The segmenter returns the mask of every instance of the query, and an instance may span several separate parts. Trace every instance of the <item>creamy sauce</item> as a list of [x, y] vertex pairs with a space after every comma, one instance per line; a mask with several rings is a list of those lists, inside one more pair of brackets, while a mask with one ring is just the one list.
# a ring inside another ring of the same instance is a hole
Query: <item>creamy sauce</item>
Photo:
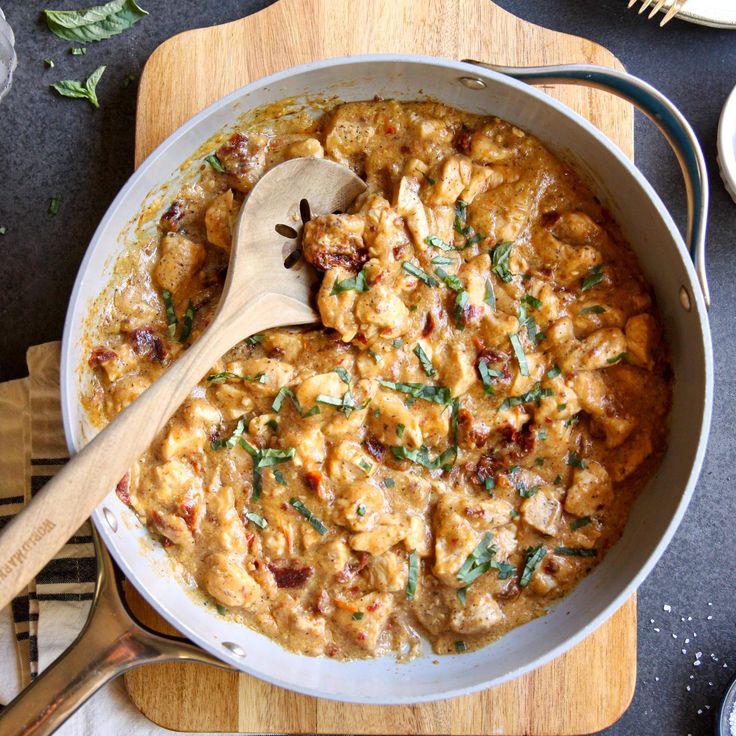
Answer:
[[217, 305], [227, 267], [232, 223], [243, 197], [270, 166], [296, 156], [326, 156], [359, 172], [369, 186], [348, 213], [316, 217], [303, 228], [303, 257], [325, 273], [317, 299], [324, 330], [274, 329], [244, 341], [220, 359], [119, 486], [117, 491], [222, 610], [298, 653], [345, 658], [416, 653], [424, 636], [439, 654], [474, 649], [540, 614], [591, 570], [620, 535], [636, 493], [656, 468], [665, 448], [671, 371], [660, 319], [636, 259], [609, 216], [579, 178], [535, 139], [500, 119], [470, 115], [439, 104], [378, 101], [337, 105], [315, 121], [300, 115], [276, 130], [263, 122], [234, 133], [166, 209], [155, 238], [143, 241], [116, 274], [89, 364], [92, 375], [86, 405], [93, 419], [102, 425], [138, 396], [206, 328]]

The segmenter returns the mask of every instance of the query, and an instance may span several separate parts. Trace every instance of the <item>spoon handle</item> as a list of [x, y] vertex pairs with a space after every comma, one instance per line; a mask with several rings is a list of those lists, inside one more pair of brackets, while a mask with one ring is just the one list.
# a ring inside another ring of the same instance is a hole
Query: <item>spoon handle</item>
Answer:
[[137, 399], [119, 414], [56, 475], [8, 525], [0, 535], [0, 611], [28, 583], [67, 541], [152, 442], [158, 433], [217, 359], [235, 343], [267, 327], [289, 324], [303, 324], [314, 321], [314, 312], [306, 305], [280, 296], [266, 294], [247, 302], [238, 312], [219, 313], [208, 329]]

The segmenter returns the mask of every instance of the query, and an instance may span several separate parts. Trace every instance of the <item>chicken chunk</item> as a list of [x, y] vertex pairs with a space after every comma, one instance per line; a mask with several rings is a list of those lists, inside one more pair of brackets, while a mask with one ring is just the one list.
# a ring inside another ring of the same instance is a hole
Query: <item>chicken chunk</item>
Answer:
[[363, 241], [364, 219], [356, 215], [344, 214], [327, 214], [313, 218], [304, 225], [302, 244], [305, 259], [319, 270], [324, 271], [339, 266], [355, 274], [368, 259], [368, 250]]
[[228, 189], [214, 200], [205, 212], [205, 224], [208, 241], [214, 245], [223, 248], [226, 252], [230, 252], [232, 237], [232, 229], [234, 213], [234, 201], [232, 189]]
[[261, 599], [261, 588], [243, 567], [225, 554], [216, 553], [209, 556], [205, 561], [206, 570], [205, 575], [205, 587], [212, 597], [224, 605], [236, 608], [251, 608]]
[[204, 247], [177, 233], [170, 232], [164, 235], [161, 241], [161, 256], [154, 270], [154, 277], [158, 285], [163, 289], [175, 294], [199, 271], [204, 263], [205, 255]]
[[608, 505], [613, 498], [613, 493], [610, 479], [607, 471], [599, 462], [591, 461], [583, 468], [576, 468], [573, 475], [573, 482], [567, 491], [564, 507], [565, 511], [579, 517], [594, 515], [602, 508]]

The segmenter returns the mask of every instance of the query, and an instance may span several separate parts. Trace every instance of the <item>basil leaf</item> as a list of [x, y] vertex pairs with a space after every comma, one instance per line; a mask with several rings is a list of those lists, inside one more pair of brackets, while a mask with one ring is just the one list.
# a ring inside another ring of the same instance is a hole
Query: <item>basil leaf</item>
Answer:
[[273, 474], [276, 481], [279, 485], [287, 486], [288, 484], [284, 477], [282, 472], [279, 469], [273, 470]]
[[407, 600], [412, 600], [416, 593], [419, 569], [419, 563], [416, 550], [413, 550], [408, 557], [408, 574], [406, 590], [406, 596]]
[[588, 307], [587, 307], [578, 312], [578, 315], [593, 314], [601, 314], [607, 311], [604, 306], [598, 305], [593, 305]]
[[494, 378], [500, 378], [503, 376], [502, 372], [495, 369], [489, 368], [489, 364], [486, 358], [481, 358], [478, 364], [478, 368], [484, 387], [485, 393], [488, 395], [492, 395], [495, 391], [493, 383]]
[[586, 461], [582, 458], [574, 451], [570, 451], [566, 459], [566, 465], [573, 467], [577, 467], [581, 469], [586, 469], [587, 465]]
[[448, 265], [452, 265], [456, 262], [452, 259], [444, 256], [437, 256], [431, 259], [432, 264], [437, 266]]
[[435, 386], [417, 383], [400, 383], [379, 379], [378, 381], [381, 386], [407, 394], [415, 398], [419, 398], [443, 405], [449, 405], [452, 399], [449, 388], [441, 386]]
[[516, 571], [516, 566], [507, 562], [503, 562], [494, 560], [490, 560], [490, 567], [498, 571], [498, 579], [505, 580], [511, 577]]
[[432, 364], [432, 363], [419, 343], [414, 347], [413, 353], [417, 356], [424, 371], [430, 377], [436, 375], [436, 371]]
[[341, 379], [345, 384], [349, 385], [351, 381], [351, 377], [345, 368], [341, 367], [335, 367], [334, 371]]
[[530, 498], [534, 496], [540, 489], [540, 485], [535, 485], [528, 488], [521, 483], [516, 485], [516, 489], [519, 494], [522, 498]]
[[485, 290], [484, 302], [489, 305], [492, 311], [496, 312], [496, 299], [491, 280], [487, 279], [486, 281]]
[[86, 53], [86, 48], [80, 47], [72, 47], [70, 50], [70, 54], [74, 56], [78, 56], [85, 55]]
[[352, 620], [354, 620], [358, 621], [362, 620], [364, 616], [364, 612], [359, 611], [355, 611], [351, 616]]
[[449, 274], [439, 267], [435, 271], [435, 272], [449, 288], [457, 292], [458, 292], [464, 289], [462, 281], [457, 276]]
[[320, 535], [326, 534], [327, 528], [306, 506], [299, 498], [292, 497], [289, 502], [312, 526]]
[[362, 270], [353, 278], [349, 278], [339, 282], [336, 281], [331, 291], [331, 295], [335, 295], [350, 290], [354, 290], [358, 292], [364, 292], [368, 290], [368, 287], [364, 270]]
[[508, 283], [512, 281], [512, 276], [508, 268], [508, 261], [514, 243], [510, 241], [502, 241], [497, 244], [491, 252], [491, 258], [492, 266], [491, 271], [499, 277], [503, 282]]
[[54, 216], [58, 213], [60, 206], [61, 198], [61, 194], [57, 193], [54, 193], [51, 198], [49, 203], [48, 212], [49, 216]]
[[458, 425], [459, 421], [460, 399], [457, 397], [452, 400], [451, 409], [451, 436], [454, 447], [457, 447], [458, 441]]
[[553, 379], [561, 374], [561, 370], [557, 364], [554, 364], [551, 369], [547, 372], [547, 376], [551, 379]]
[[454, 313], [456, 325], [458, 328], [463, 329], [465, 322], [465, 309], [469, 301], [469, 293], [464, 289], [457, 292], [455, 300], [455, 306]]
[[195, 312], [195, 309], [191, 301], [189, 301], [183, 321], [181, 333], [179, 339], [179, 343], [185, 343], [188, 339], [191, 333], [192, 326]]
[[265, 518], [256, 513], [252, 512], [245, 512], [244, 515], [247, 520], [250, 521], [260, 528], [264, 529], [268, 527], [268, 523]]
[[422, 171], [420, 171], [420, 172], [428, 184], [432, 186], [436, 184], [436, 183], [435, 179], [426, 173]]
[[429, 456], [428, 448], [423, 444], [418, 450], [413, 449], [402, 446], [392, 446], [391, 451], [395, 458], [399, 460], [409, 460], [428, 469], [433, 470], [441, 468], [444, 470], [449, 470], [455, 462], [457, 455], [457, 447], [450, 447], [433, 460]]
[[292, 390], [288, 387], [284, 386], [277, 393], [272, 404], [272, 410], [277, 413], [280, 412], [283, 402], [286, 397], [290, 398], [296, 409], [301, 414], [303, 414], [301, 406]]
[[88, 77], [84, 83], [74, 80], [63, 80], [49, 85], [62, 96], [88, 100], [94, 107], [99, 108], [99, 102], [96, 93], [96, 87], [107, 66], [100, 66]]
[[43, 10], [49, 30], [59, 37], [69, 41], [92, 42], [105, 40], [126, 30], [149, 13], [137, 5], [135, 0], [113, 0], [103, 5], [94, 7], [84, 10]]
[[455, 246], [450, 245], [437, 236], [433, 235], [430, 235], [426, 237], [424, 242], [429, 246], [435, 247], [445, 252], [457, 250], [453, 247]]
[[530, 306], [534, 309], [538, 309], [542, 307], [542, 301], [535, 297], [529, 294], [527, 294], [523, 297], [522, 301]]
[[53, 60], [49, 58], [44, 58], [43, 62], [47, 68], [54, 68], [55, 64]]
[[528, 586], [536, 569], [546, 554], [547, 550], [543, 545], [537, 545], [539, 546], [526, 548], [524, 567], [520, 580], [519, 585], [523, 588]]
[[517, 406], [526, 403], [537, 401], [542, 398], [548, 397], [553, 395], [553, 391], [550, 389], [543, 389], [538, 381], [532, 389], [524, 394], [517, 396], [509, 396], [503, 401], [499, 408], [501, 411], [513, 406]]
[[227, 371], [224, 371], [219, 373], [207, 376], [207, 382], [211, 384], [214, 383], [221, 383], [230, 380], [236, 380], [245, 382], [258, 383], [263, 384], [267, 383], [267, 378], [265, 374], [261, 372], [252, 377], [248, 376], [244, 376]]
[[430, 287], [435, 287], [439, 285], [439, 282], [420, 268], [408, 261], [402, 261], [402, 268], [410, 274], [414, 276]]
[[162, 297], [166, 312], [169, 336], [173, 339], [175, 336], [177, 328], [177, 319], [173, 305], [172, 296], [170, 291], [164, 289], [162, 292]]
[[461, 582], [465, 583], [466, 587], [490, 569], [490, 562], [497, 552], [497, 548], [492, 544], [493, 536], [490, 532], [485, 532], [480, 542], [467, 558], [456, 574], [456, 579]]
[[602, 272], [602, 267], [600, 264], [589, 268], [589, 274], [582, 282], [581, 287], [581, 291], [584, 292], [592, 288], [598, 284], [603, 280], [604, 276]]
[[518, 363], [521, 376], [528, 376], [529, 374], [528, 365], [518, 334], [509, 334], [508, 336], [515, 354]]
[[574, 531], [586, 526], [592, 522], [592, 518], [589, 516], [585, 516], [580, 518], [573, 520], [570, 525], [570, 529]]
[[211, 441], [211, 448], [214, 450], [221, 449], [226, 447], [232, 449], [235, 445], [239, 438], [241, 438], [245, 430], [245, 421], [244, 417], [241, 417], [232, 433], [229, 437]]
[[210, 154], [204, 158], [204, 161], [208, 163], [215, 171], [221, 174], [225, 174], [226, 172], [219, 159], [216, 154]]
[[248, 346], [254, 347], [262, 342], [264, 338], [264, 336], [260, 334], [256, 334], [249, 337], [244, 340], [245, 344], [250, 345]]
[[597, 556], [597, 549], [575, 548], [560, 546], [554, 549], [554, 553], [556, 554], [568, 556], [591, 557]]
[[290, 461], [295, 456], [295, 448], [277, 449], [269, 449], [258, 450], [256, 466], [259, 468], [269, 467]]
[[318, 394], [315, 402], [336, 407], [342, 413], [347, 417], [351, 415], [353, 411], [364, 409], [368, 405], [368, 401], [361, 405], [357, 405], [349, 388], [342, 397], [338, 398], [322, 394]]
[[626, 352], [623, 352], [615, 356], [606, 360], [607, 364], [615, 364], [622, 361], [624, 362], [628, 362], [628, 357]]
[[455, 641], [454, 645], [456, 652], [460, 653], [466, 651], [466, 645], [464, 641], [460, 640], [456, 641]]

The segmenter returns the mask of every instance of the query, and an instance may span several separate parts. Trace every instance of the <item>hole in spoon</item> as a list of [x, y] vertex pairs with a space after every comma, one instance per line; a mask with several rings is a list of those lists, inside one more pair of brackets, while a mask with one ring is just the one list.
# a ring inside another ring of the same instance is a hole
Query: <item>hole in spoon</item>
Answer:
[[275, 231], [284, 237], [292, 239], [296, 239], [298, 235], [297, 231], [293, 228], [285, 224], [280, 223], [275, 225]]
[[285, 268], [290, 269], [299, 261], [302, 256], [302, 250], [296, 249], [289, 254], [284, 260], [284, 264]]
[[300, 215], [303, 223], [306, 223], [311, 220], [311, 210], [309, 204], [307, 200], [303, 198], [300, 201], [299, 205]]

